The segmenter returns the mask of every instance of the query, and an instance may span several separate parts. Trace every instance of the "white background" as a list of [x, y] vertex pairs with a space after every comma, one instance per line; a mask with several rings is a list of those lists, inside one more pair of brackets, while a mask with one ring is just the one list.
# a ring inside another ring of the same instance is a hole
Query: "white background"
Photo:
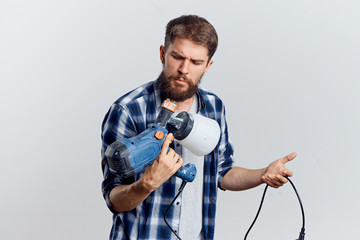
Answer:
[[[0, 239], [107, 239], [111, 225], [111, 213], [107, 209], [101, 195], [100, 128], [102, 120], [111, 103], [123, 94], [141, 84], [155, 79], [160, 72], [159, 47], [163, 42], [165, 26], [168, 21], [183, 14], [197, 14], [208, 19], [217, 29], [220, 40], [218, 50], [214, 57], [214, 64], [204, 78], [202, 86], [218, 94], [225, 101], [231, 139], [235, 149], [236, 165], [252, 168], [265, 167], [268, 163], [293, 151], [298, 152], [298, 158], [287, 165], [295, 174], [293, 180], [302, 198], [306, 215], [306, 239], [355, 239], [358, 235], [360, 194], [358, 185], [360, 118], [359, 78], [360, 74], [360, 1], [309, 0], [301, 1], [288, 0], [226, 1], [100, 1], [92, 0], [14, 1], [1, 0], [0, 5], [0, 110], [1, 114], [0, 135], [1, 150], [0, 155]], [[301, 216], [297, 198], [288, 184], [279, 190], [269, 189], [259, 218], [248, 239], [296, 239], [301, 226]], [[215, 239], [242, 239], [256, 213], [264, 186], [242, 192], [219, 192]]]

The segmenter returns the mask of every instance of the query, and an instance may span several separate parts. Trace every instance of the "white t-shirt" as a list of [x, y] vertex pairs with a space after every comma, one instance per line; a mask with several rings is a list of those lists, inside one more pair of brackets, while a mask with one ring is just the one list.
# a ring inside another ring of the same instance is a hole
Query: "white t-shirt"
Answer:
[[[181, 212], [179, 228], [179, 236], [184, 240], [199, 240], [203, 239], [201, 234], [202, 226], [202, 215], [203, 193], [203, 180], [204, 158], [203, 156], [197, 156], [183, 146], [182, 150], [183, 166], [190, 162], [195, 164], [197, 171], [196, 176], [193, 182], [187, 184], [184, 189], [182, 193], [181, 202]], [[196, 114], [198, 110], [198, 99], [195, 93], [194, 101], [191, 108], [188, 113]]]

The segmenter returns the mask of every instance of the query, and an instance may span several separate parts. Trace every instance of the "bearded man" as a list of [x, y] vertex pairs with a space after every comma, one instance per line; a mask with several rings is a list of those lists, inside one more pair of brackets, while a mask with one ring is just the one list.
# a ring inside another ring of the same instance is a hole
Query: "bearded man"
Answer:
[[[253, 170], [234, 166], [233, 150], [229, 137], [224, 105], [220, 98], [213, 93], [204, 90], [199, 87], [202, 76], [206, 73], [213, 63], [212, 58], [217, 48], [218, 42], [218, 37], [214, 28], [206, 19], [193, 15], [186, 15], [172, 20], [167, 24], [164, 45], [160, 47], [160, 59], [163, 65], [163, 70], [156, 80], [145, 84], [131, 91], [118, 99], [111, 107], [104, 119], [102, 126], [102, 167], [104, 178], [102, 185], [103, 195], [109, 208], [113, 213], [113, 224], [109, 238], [113, 240], [128, 239], [176, 239], [163, 220], [164, 212], [175, 196], [181, 184], [181, 180], [173, 175], [182, 165], [191, 162], [195, 164], [197, 169], [197, 174], [194, 182], [188, 184], [168, 215], [168, 220], [173, 230], [185, 240], [204, 239], [214, 239], [217, 189], [237, 191], [249, 189], [264, 183], [276, 188], [287, 182], [286, 177], [292, 176], [292, 172], [283, 165], [296, 157], [296, 153], [292, 153], [269, 164], [266, 168]], [[110, 172], [104, 153], [108, 146], [116, 140], [133, 137], [144, 131], [150, 123], [154, 123], [159, 112], [164, 99], [169, 99], [177, 102], [177, 110], [200, 114], [217, 121], [220, 127], [220, 139], [214, 150], [206, 156], [199, 157], [195, 155], [176, 141], [171, 133], [166, 136], [160, 155], [145, 172], [123, 180]]]

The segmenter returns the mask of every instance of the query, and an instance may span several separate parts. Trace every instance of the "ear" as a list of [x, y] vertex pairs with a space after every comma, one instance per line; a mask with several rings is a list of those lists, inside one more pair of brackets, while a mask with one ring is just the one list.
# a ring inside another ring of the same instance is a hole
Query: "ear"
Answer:
[[160, 59], [163, 64], [165, 63], [165, 48], [162, 44], [160, 47]]
[[208, 70], [211, 66], [213, 64], [213, 60], [210, 60], [206, 67], [204, 71], [204, 73], [208, 71]]

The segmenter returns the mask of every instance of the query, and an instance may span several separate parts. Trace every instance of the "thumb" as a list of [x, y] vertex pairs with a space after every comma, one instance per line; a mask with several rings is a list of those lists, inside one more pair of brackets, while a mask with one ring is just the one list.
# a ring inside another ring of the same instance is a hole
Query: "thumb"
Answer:
[[294, 159], [297, 155], [297, 154], [298, 153], [295, 152], [291, 153], [284, 157], [279, 160], [284, 164]]

